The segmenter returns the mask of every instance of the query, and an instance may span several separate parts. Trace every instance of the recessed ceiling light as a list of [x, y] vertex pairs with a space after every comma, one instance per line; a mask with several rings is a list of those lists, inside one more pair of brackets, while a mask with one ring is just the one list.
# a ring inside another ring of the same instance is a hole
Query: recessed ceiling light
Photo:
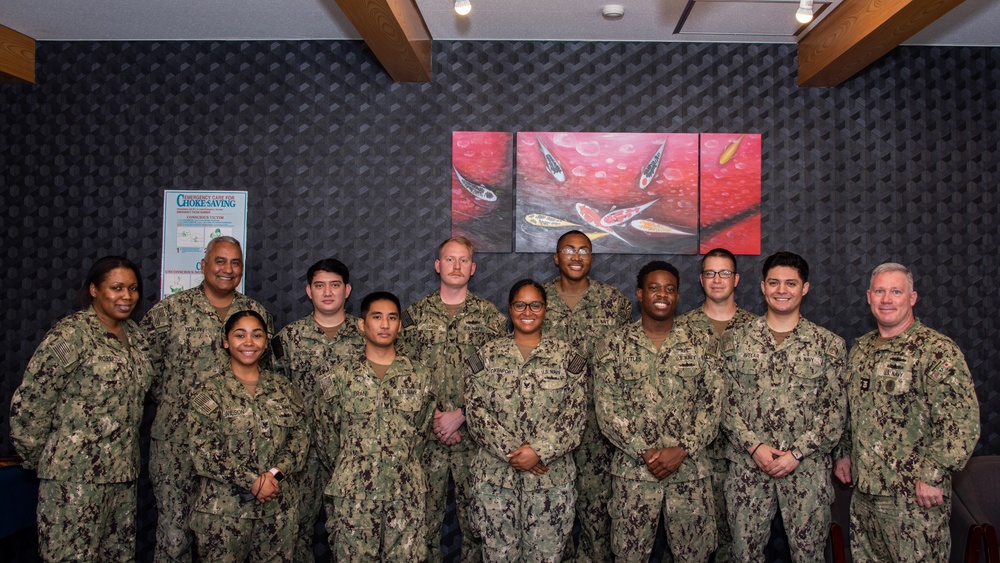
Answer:
[[455, 0], [454, 9], [457, 14], [464, 16], [469, 14], [472, 8], [470, 0]]
[[621, 19], [624, 15], [624, 6], [616, 4], [610, 4], [604, 6], [602, 10], [603, 17], [607, 19]]

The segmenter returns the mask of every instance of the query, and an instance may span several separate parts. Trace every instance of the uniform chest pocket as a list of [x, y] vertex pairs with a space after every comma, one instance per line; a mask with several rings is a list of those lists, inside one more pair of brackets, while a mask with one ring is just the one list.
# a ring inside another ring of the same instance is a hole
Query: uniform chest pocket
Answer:
[[814, 380], [820, 377], [823, 373], [823, 364], [821, 358], [806, 358], [793, 361], [790, 365], [792, 375], [797, 379], [802, 380]]
[[239, 410], [238, 411], [224, 412], [221, 424], [223, 434], [230, 436], [247, 434], [255, 425], [254, 418], [251, 413]]
[[903, 395], [909, 392], [912, 386], [912, 371], [887, 367], [882, 367], [876, 369], [876, 379], [878, 388], [887, 395], [895, 397]]
[[567, 382], [565, 378], [543, 378], [538, 381], [538, 385], [541, 390], [554, 391], [562, 390], [567, 387]]
[[459, 328], [458, 339], [459, 343], [462, 344], [478, 347], [483, 345], [496, 336], [487, 331], [482, 326], [478, 326], [473, 328]]
[[402, 389], [396, 391], [392, 396], [392, 405], [395, 410], [407, 413], [414, 413], [420, 410], [423, 404], [423, 395], [418, 390], [412, 389]]
[[489, 370], [482, 378], [482, 382], [485, 386], [496, 389], [509, 389], [518, 386], [517, 374], [512, 370]]

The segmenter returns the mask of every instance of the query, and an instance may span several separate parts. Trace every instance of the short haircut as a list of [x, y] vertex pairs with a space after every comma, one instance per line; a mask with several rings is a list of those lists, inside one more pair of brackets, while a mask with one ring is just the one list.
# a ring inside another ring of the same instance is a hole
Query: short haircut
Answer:
[[570, 230], [560, 236], [557, 242], [557, 250], [562, 247], [564, 240], [570, 236], [577, 235], [584, 237], [588, 241], [588, 245], [592, 245], [590, 239], [586, 234], [579, 230]]
[[212, 248], [217, 245], [223, 243], [233, 244], [239, 249], [241, 256], [243, 253], [241, 243], [234, 237], [226, 235], [222, 235], [211, 239], [208, 243], [205, 249], [205, 258], [210, 254]]
[[782, 251], [773, 254], [766, 259], [762, 268], [762, 279], [766, 279], [769, 271], [775, 267], [789, 267], [797, 270], [803, 283], [808, 282], [809, 269], [808, 265], [804, 258], [794, 253]]
[[517, 294], [520, 289], [529, 286], [533, 287], [538, 290], [541, 295], [543, 304], [547, 305], [547, 296], [543, 286], [534, 280], [528, 278], [517, 281], [512, 287], [509, 293], [508, 304], [513, 303], [515, 295]]
[[93, 263], [84, 281], [79, 296], [79, 301], [83, 309], [92, 306], [93, 298], [90, 294], [89, 289], [91, 285], [99, 286], [105, 281], [112, 270], [119, 268], [125, 268], [131, 270], [135, 275], [137, 282], [139, 297], [141, 300], [143, 288], [143, 281], [138, 266], [130, 260], [121, 256], [104, 256]]
[[362, 319], [367, 316], [373, 302], [383, 300], [392, 302], [397, 307], [397, 313], [401, 313], [402, 311], [398, 297], [392, 293], [387, 291], [375, 291], [365, 296], [361, 302], [360, 315]]
[[892, 262], [886, 262], [876, 267], [872, 272], [870, 279], [869, 288], [871, 288], [876, 276], [884, 273], [895, 272], [900, 272], [905, 275], [911, 292], [914, 290], [914, 282], [912, 272], [905, 266], [901, 264]]
[[676, 267], [669, 263], [664, 261], [651, 261], [642, 267], [637, 274], [637, 289], [643, 289], [645, 281], [649, 274], [656, 271], [665, 271], [673, 275], [677, 281], [678, 287], [680, 284], [680, 278], [679, 273]]
[[463, 236], [455, 236], [444, 240], [439, 246], [438, 251], [438, 255], [440, 258], [441, 253], [446, 245], [450, 243], [457, 243], [465, 247], [469, 250], [470, 255], [474, 255], [474, 246], [472, 242], [467, 238]]
[[712, 249], [705, 253], [701, 260], [701, 270], [703, 271], [707, 259], [711, 257], [718, 257], [730, 260], [733, 265], [732, 270], [734, 273], [738, 273], [736, 256], [732, 252], [724, 248], [719, 247]]
[[307, 279], [307, 284], [311, 284], [316, 274], [321, 271], [327, 272], [340, 275], [345, 284], [349, 284], [349, 271], [346, 265], [337, 259], [331, 258], [327, 258], [318, 261], [309, 268], [306, 275]]
[[230, 333], [237, 322], [242, 319], [248, 317], [254, 318], [260, 325], [267, 337], [267, 324], [260, 314], [252, 310], [241, 310], [231, 315], [225, 323], [223, 333], [223, 339], [225, 339]]

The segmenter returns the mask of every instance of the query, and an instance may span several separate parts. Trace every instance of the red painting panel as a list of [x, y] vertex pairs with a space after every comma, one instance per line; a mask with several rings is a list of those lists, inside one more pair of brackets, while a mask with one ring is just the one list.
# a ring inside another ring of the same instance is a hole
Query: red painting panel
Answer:
[[759, 255], [761, 243], [761, 134], [713, 133], [701, 135], [700, 143], [701, 151], [700, 254], [717, 247], [722, 247], [741, 255]]
[[452, 197], [452, 236], [464, 236], [471, 240], [477, 252], [511, 252], [513, 248], [513, 163], [512, 134], [508, 132], [479, 132], [453, 131], [452, 148], [451, 191]]
[[591, 238], [595, 253], [674, 254], [694, 254], [698, 252], [698, 134], [622, 133], [518, 132], [516, 139], [516, 171], [515, 244], [517, 252], [553, 252], [560, 235], [569, 230], [581, 230]]

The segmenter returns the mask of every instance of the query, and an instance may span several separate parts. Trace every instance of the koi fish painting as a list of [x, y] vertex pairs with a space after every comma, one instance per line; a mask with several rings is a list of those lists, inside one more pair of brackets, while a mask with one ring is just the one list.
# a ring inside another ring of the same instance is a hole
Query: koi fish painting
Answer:
[[465, 132], [457, 131], [452, 134], [451, 202], [453, 236], [464, 236], [472, 241], [477, 252], [510, 252], [513, 248], [513, 234], [511, 230], [514, 209], [512, 133], [503, 132]]

